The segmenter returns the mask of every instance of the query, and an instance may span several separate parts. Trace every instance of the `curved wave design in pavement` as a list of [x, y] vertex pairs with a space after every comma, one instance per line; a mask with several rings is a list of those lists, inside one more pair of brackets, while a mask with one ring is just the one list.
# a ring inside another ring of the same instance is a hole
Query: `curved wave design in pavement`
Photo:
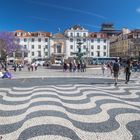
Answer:
[[140, 131], [138, 127], [140, 126], [140, 86], [136, 84], [131, 87], [128, 85], [122, 85], [115, 87], [112, 85], [106, 87], [97, 85], [74, 85], [54, 86], [56, 85], [48, 86], [25, 88], [0, 88], [0, 136], [2, 136], [2, 139], [9, 140], [14, 140], [35, 139], [33, 138], [41, 139], [47, 137], [47, 140], [53, 138], [59, 137], [59, 139], [86, 140], [100, 139], [104, 140], [108, 139], [119, 140], [127, 139], [128, 140], [134, 139], [136, 140], [140, 139]]

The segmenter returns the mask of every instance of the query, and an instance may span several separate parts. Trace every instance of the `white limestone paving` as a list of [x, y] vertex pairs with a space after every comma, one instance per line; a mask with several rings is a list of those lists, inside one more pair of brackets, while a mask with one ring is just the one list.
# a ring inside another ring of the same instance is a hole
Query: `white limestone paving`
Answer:
[[[39, 86], [27, 88], [21, 88], [17, 87], [11, 88], [1, 88], [0, 97], [0, 134], [3, 140], [10, 140], [23, 139], [24, 135], [24, 139], [39, 140], [50, 140], [54, 139], [67, 140], [71, 139], [92, 140], [130, 140], [134, 138], [136, 134], [132, 132], [128, 129], [127, 124], [131, 122], [140, 121], [140, 111], [139, 96], [140, 88], [138, 83], [134, 83], [131, 85], [122, 85], [115, 87], [112, 85], [107, 86], [99, 85], [86, 85], [82, 84], [68, 85], [63, 85]], [[55, 131], [54, 127], [59, 128]], [[15, 131], [13, 127], [17, 127]], [[63, 129], [65, 133], [61, 133]], [[9, 129], [10, 130], [4, 129], [4, 127]], [[54, 129], [49, 130], [49, 127]], [[42, 127], [47, 129], [43, 130]]]

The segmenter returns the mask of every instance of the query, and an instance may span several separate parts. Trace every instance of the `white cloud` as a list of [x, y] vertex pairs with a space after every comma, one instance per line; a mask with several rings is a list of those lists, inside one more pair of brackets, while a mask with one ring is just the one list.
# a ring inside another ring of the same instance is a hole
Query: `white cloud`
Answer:
[[106, 17], [98, 14], [83, 10], [79, 9], [72, 8], [70, 7], [66, 7], [58, 5], [48, 3], [33, 1], [35, 0], [29, 0], [25, 2], [30, 2], [30, 3], [39, 5], [51, 7], [59, 9], [61, 9], [69, 11], [81, 13], [86, 14], [88, 15], [97, 17], [103, 19], [108, 19]]
[[140, 7], [135, 10], [139, 13], [140, 13]]
[[101, 27], [97, 25], [92, 24], [82, 23], [84, 25], [89, 27], [96, 28], [100, 29]]

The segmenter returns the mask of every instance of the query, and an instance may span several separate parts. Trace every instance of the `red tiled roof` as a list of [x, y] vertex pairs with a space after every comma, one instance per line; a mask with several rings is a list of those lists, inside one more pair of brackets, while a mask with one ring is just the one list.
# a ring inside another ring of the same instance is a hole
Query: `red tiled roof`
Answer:
[[93, 32], [89, 33], [89, 37], [94, 38], [108, 38], [107, 34], [106, 33], [102, 33]]

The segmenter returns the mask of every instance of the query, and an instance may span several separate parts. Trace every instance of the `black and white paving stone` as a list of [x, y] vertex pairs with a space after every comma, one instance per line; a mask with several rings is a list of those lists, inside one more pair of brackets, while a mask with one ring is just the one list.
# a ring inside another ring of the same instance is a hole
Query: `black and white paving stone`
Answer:
[[126, 85], [122, 82], [116, 87], [112, 84], [88, 84], [91, 82], [84, 84], [72, 84], [65, 82], [67, 84], [60, 84], [54, 85], [54, 84], [35, 86], [29, 86], [25, 85], [24, 87], [10, 87], [4, 86], [0, 88], [0, 136], [2, 136], [2, 140], [25, 140], [29, 139], [34, 140], [133, 140], [140, 140], [140, 83], [130, 83]]

